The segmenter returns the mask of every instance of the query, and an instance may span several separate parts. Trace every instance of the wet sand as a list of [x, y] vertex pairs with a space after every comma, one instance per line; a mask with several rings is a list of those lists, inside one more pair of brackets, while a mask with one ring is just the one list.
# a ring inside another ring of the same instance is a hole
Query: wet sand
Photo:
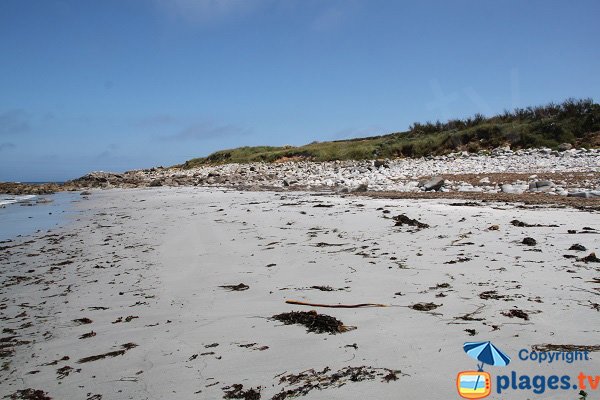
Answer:
[[[584, 257], [598, 251], [599, 214], [570, 208], [544, 208], [492, 202], [457, 206], [462, 200], [419, 199], [374, 199], [369, 197], [260, 192], [191, 188], [142, 189], [94, 191], [89, 200], [79, 203], [82, 212], [77, 221], [49, 233], [0, 244], [0, 316], [2, 323], [0, 397], [26, 389], [41, 390], [53, 399], [192, 399], [249, 398], [260, 391], [262, 400], [290, 398], [280, 393], [305, 394], [306, 399], [341, 399], [456, 398], [455, 378], [458, 371], [474, 369], [477, 362], [462, 352], [463, 342], [491, 340], [514, 359], [509, 368], [487, 367], [493, 373], [577, 375], [580, 371], [597, 372], [600, 368], [600, 352], [591, 353], [592, 360], [583, 363], [542, 365], [517, 359], [518, 350], [542, 344], [599, 345], [600, 264]], [[312, 310], [336, 318], [347, 328], [336, 334], [308, 332], [307, 327], [270, 318], [281, 313]], [[388, 307], [328, 308], [286, 304], [286, 300], [325, 304], [380, 303]], [[545, 392], [547, 399], [576, 398], [576, 391]], [[395, 225], [398, 214], [430, 226]], [[509, 398], [539, 398], [530, 391], [510, 391]], [[535, 239], [536, 245], [522, 244], [526, 237]], [[574, 243], [587, 250], [568, 250]], [[319, 380], [322, 390], [309, 390]]]

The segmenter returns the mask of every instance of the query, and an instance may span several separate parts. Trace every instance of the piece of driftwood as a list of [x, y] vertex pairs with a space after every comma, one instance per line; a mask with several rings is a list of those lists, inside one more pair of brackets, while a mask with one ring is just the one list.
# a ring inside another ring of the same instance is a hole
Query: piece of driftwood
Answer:
[[286, 300], [286, 303], [289, 304], [309, 306], [315, 307], [338, 308], [352, 308], [375, 307], [388, 307], [388, 305], [382, 304], [371, 303], [349, 304], [326, 304], [312, 303], [293, 300]]

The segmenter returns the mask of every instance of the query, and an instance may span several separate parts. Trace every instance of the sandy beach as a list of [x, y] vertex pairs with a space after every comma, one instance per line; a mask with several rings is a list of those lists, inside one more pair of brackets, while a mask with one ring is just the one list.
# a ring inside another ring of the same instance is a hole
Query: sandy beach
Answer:
[[[456, 399], [456, 373], [476, 368], [476, 362], [462, 351], [463, 342], [491, 340], [513, 358], [510, 367], [488, 367], [491, 373], [578, 375], [581, 371], [597, 374], [600, 369], [600, 263], [590, 254], [598, 251], [600, 221], [597, 212], [500, 202], [483, 203], [456, 199], [392, 199], [300, 192], [244, 192], [228, 189], [186, 187], [97, 190], [77, 204], [79, 212], [68, 225], [45, 233], [0, 243], [0, 291], [1, 345], [0, 398], [38, 389], [52, 399], [283, 399], [295, 396], [311, 399]], [[577, 363], [555, 362], [551, 364], [519, 360], [518, 351], [548, 345], [591, 346], [590, 360]], [[335, 334], [308, 332], [305, 326], [284, 323], [271, 317], [283, 313], [312, 310], [338, 319], [345, 328]], [[331, 308], [286, 304], [287, 300], [325, 304], [378, 303], [387, 307]], [[544, 392], [544, 399], [576, 399], [577, 390]], [[510, 399], [540, 398], [530, 390], [512, 390]], [[494, 392], [489, 398], [506, 398]]]

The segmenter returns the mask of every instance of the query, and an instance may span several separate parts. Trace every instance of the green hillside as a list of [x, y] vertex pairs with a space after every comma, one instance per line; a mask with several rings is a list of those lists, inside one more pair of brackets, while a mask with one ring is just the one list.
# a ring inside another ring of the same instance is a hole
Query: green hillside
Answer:
[[267, 146], [245, 147], [218, 151], [206, 157], [192, 159], [180, 166], [187, 168], [208, 164], [258, 162], [272, 162], [290, 159], [303, 159], [315, 161], [349, 160], [403, 157], [418, 157], [430, 155], [439, 155], [461, 150], [475, 152], [509, 144], [513, 149], [537, 147], [557, 148], [561, 143], [568, 143], [580, 147], [600, 147], [600, 105], [589, 99], [578, 100], [570, 99], [560, 104], [548, 104], [543, 106], [520, 108], [491, 117], [485, 117], [479, 114], [469, 118], [449, 120], [445, 123], [438, 122], [414, 123], [408, 131], [364, 138], [325, 142], [318, 142], [296, 147], [292, 146], [278, 147]]

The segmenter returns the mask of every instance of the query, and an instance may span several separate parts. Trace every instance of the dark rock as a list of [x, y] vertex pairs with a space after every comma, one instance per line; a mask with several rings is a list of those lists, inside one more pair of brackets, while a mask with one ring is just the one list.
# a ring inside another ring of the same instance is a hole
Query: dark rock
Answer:
[[535, 246], [537, 244], [536, 240], [530, 237], [527, 237], [522, 240], [522, 244], [524, 244], [530, 246]]
[[389, 168], [389, 165], [387, 161], [383, 160], [375, 160], [374, 163], [374, 167], [378, 168], [380, 167]]
[[0, 193], [15, 195], [39, 195], [52, 194], [58, 191], [67, 189], [65, 185], [60, 185], [52, 183], [46, 184], [28, 184], [8, 182], [0, 182]]
[[578, 261], [582, 261], [586, 263], [590, 262], [599, 263], [600, 261], [600, 259], [596, 256], [595, 252], [593, 252], [588, 255], [588, 256], [581, 258], [578, 259]]
[[569, 249], [569, 250], [580, 251], [586, 251], [587, 249], [583, 245], [579, 244], [573, 244]]
[[159, 179], [155, 179], [151, 181], [148, 186], [151, 187], [159, 187], [163, 185], [161, 180]]
[[109, 184], [117, 185], [123, 183], [124, 178], [124, 174], [119, 174], [107, 172], [92, 172], [88, 174], [69, 182], [77, 185], [86, 187], [94, 187], [105, 186]]

